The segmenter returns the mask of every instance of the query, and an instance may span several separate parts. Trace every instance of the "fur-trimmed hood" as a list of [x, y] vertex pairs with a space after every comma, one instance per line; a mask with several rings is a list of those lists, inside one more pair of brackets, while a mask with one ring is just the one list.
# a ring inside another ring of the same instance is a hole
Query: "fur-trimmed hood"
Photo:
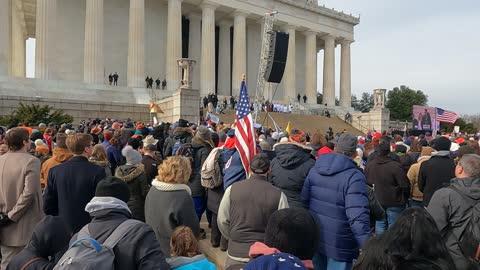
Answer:
[[283, 145], [293, 145], [299, 148], [300, 148], [306, 152], [310, 152], [314, 149], [312, 147], [305, 145], [294, 142], [278, 142], [280, 143], [276, 143], [273, 147], [273, 150], [276, 150], [277, 148], [278, 147], [283, 148]]
[[95, 158], [91, 157], [89, 158], [89, 162], [93, 163], [101, 167], [110, 167], [110, 164], [108, 160], [100, 161], [102, 160], [96, 160]]
[[196, 136], [194, 136], [192, 140], [192, 144], [193, 148], [199, 148], [203, 146], [207, 147], [214, 148], [213, 143], [214, 142], [208, 141], [207, 141]]
[[135, 165], [123, 165], [117, 168], [115, 172], [115, 176], [119, 178], [128, 183], [129, 182], [135, 179], [145, 172], [145, 169], [143, 164], [139, 164]]
[[277, 159], [281, 167], [288, 169], [296, 168], [301, 164], [306, 162], [313, 157], [311, 154], [312, 148], [308, 146], [300, 144], [293, 142], [281, 142], [276, 144], [275, 144], [273, 148], [276, 153], [275, 159]]
[[191, 128], [187, 127], [178, 127], [174, 129], [173, 134], [173, 138], [177, 140], [179, 139], [183, 139], [187, 137], [193, 137], [193, 132]]

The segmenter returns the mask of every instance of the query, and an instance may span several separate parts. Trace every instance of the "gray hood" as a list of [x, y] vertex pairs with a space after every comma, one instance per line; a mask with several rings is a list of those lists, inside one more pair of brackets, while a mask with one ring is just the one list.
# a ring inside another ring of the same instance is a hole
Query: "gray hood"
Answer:
[[480, 179], [466, 178], [455, 178], [451, 180], [451, 186], [454, 187], [460, 191], [467, 196], [475, 200], [480, 200]]

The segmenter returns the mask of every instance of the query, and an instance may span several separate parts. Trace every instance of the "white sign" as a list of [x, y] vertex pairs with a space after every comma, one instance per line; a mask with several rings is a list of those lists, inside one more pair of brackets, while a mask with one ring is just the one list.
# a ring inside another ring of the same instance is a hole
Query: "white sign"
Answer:
[[460, 131], [460, 126], [454, 126], [454, 133], [459, 133]]

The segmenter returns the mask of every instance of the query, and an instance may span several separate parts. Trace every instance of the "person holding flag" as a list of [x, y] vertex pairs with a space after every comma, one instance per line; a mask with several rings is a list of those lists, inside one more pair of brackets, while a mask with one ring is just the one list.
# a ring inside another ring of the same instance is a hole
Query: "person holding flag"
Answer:
[[250, 101], [247, 90], [245, 79], [244, 77], [241, 84], [240, 97], [235, 118], [235, 138], [236, 136], [235, 147], [238, 152], [239, 152], [242, 163], [246, 173], [249, 175], [251, 174], [250, 165], [250, 161], [252, 157], [257, 153], [256, 148], [255, 129], [250, 108]]
[[223, 177], [225, 190], [234, 183], [247, 178], [250, 174], [250, 167], [249, 165], [251, 158], [257, 153], [261, 151], [257, 149], [255, 134], [255, 124], [252, 118], [250, 107], [250, 101], [247, 90], [245, 79], [241, 83], [240, 99], [236, 107], [237, 110], [235, 118], [234, 129], [230, 130], [228, 134], [228, 138], [222, 151], [221, 158], [224, 165], [223, 169], [225, 173]]

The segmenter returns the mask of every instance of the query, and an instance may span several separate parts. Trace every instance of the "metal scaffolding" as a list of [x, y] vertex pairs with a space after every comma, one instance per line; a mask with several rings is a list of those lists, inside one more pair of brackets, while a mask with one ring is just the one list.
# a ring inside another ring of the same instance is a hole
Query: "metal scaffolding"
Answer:
[[273, 61], [273, 54], [270, 53], [275, 45], [276, 44], [271, 42], [271, 36], [273, 33], [273, 27], [275, 19], [274, 16], [279, 12], [275, 11], [265, 13], [264, 20], [264, 26], [262, 38], [262, 44], [259, 65], [257, 82], [255, 100], [256, 107], [255, 114], [255, 122], [257, 121], [258, 113], [261, 109], [263, 103], [265, 99], [264, 95], [265, 85], [266, 81], [264, 76], [266, 71], [267, 65], [269, 61]]

